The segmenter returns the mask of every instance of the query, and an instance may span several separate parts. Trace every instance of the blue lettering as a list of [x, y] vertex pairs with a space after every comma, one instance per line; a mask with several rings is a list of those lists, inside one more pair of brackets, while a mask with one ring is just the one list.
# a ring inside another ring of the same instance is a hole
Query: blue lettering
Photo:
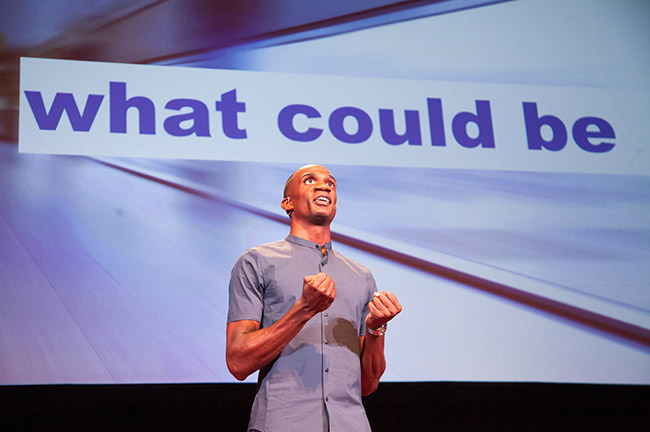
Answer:
[[[352, 144], [360, 143], [368, 139], [372, 133], [372, 121], [368, 114], [359, 108], [351, 107], [341, 107], [332, 112], [329, 118], [329, 126], [330, 130], [335, 137], [341, 141]], [[343, 124], [346, 117], [352, 117], [356, 120], [358, 127], [356, 133], [350, 134], [346, 131]]]
[[293, 104], [295, 105], [289, 105], [283, 108], [278, 115], [278, 125], [279, 129], [284, 136], [294, 141], [305, 142], [312, 141], [316, 139], [322, 134], [323, 130], [318, 128], [309, 127], [306, 131], [302, 132], [297, 131], [294, 127], [293, 122], [294, 117], [298, 114], [304, 115], [308, 118], [320, 118], [321, 114], [314, 108], [308, 105]]
[[234, 89], [221, 95], [221, 100], [216, 102], [216, 110], [222, 112], [222, 126], [224, 134], [229, 138], [238, 139], [243, 139], [247, 137], [247, 133], [245, 129], [240, 129], [238, 126], [238, 119], [237, 114], [241, 112], [246, 112], [245, 103], [237, 101], [236, 93], [236, 89]]
[[[204, 137], [209, 137], [209, 115], [208, 108], [201, 101], [190, 99], [175, 99], [168, 102], [164, 108], [178, 111], [187, 107], [193, 109], [190, 113], [175, 115], [168, 117], [164, 122], [164, 128], [166, 132], [173, 136], [187, 136], [193, 134]], [[192, 126], [185, 128], [181, 128], [181, 122], [192, 121]]]
[[[558, 118], [552, 115], [538, 116], [537, 104], [533, 102], [523, 102], [524, 119], [528, 144], [528, 148], [532, 150], [538, 150], [545, 149], [553, 151], [559, 151], [565, 147], [567, 140], [567, 132], [564, 123]], [[545, 125], [551, 128], [552, 134], [552, 138], [547, 141], [541, 135], [541, 128]]]
[[140, 134], [155, 134], [155, 108], [153, 102], [149, 99], [143, 96], [138, 96], [126, 99], [126, 83], [122, 82], [110, 82], [109, 90], [110, 98], [110, 132], [115, 133], [127, 133], [127, 110], [130, 108], [137, 108], [139, 115], [139, 128]]
[[84, 109], [82, 114], [80, 114], [74, 96], [70, 93], [56, 93], [50, 111], [46, 112], [41, 92], [33, 91], [25, 91], [26, 98], [40, 130], [56, 130], [63, 112], [65, 111], [72, 127], [73, 131], [88, 132], [93, 123], [104, 96], [92, 94], [88, 95]]
[[431, 146], [446, 146], [445, 133], [444, 128], [442, 106], [442, 101], [438, 98], [427, 98], [429, 125], [431, 136]]
[[398, 134], [395, 129], [394, 112], [390, 109], [379, 109], [380, 130], [382, 137], [386, 143], [393, 145], [399, 145], [407, 142], [411, 145], [422, 145], [419, 116], [419, 112], [412, 110], [405, 110], [405, 132], [402, 134]]
[[[475, 100], [476, 114], [469, 112], [460, 112], [452, 119], [452, 131], [457, 142], [462, 146], [468, 148], [474, 148], [480, 146], [486, 148], [494, 148], [495, 146], [491, 114], [489, 101]], [[467, 131], [467, 127], [468, 123], [475, 123], [478, 128], [478, 132], [475, 138], [470, 137]]]
[[[577, 120], [573, 126], [573, 136], [577, 145], [584, 150], [595, 153], [601, 153], [609, 151], [615, 146], [615, 143], [603, 141], [597, 144], [592, 144], [589, 138], [609, 139], [613, 139], [616, 137], [612, 126], [604, 119], [596, 117], [584, 117]], [[592, 125], [598, 127], [598, 131], [588, 131], [587, 128]]]

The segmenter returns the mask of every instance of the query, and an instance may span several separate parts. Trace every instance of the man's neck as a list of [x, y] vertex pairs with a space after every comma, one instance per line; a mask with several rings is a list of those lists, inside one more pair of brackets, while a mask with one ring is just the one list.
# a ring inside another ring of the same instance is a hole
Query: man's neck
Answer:
[[320, 226], [318, 225], [312, 225], [306, 226], [292, 221], [291, 227], [290, 234], [295, 236], [301, 238], [317, 243], [321, 245], [331, 241], [331, 236], [330, 229], [329, 225]]

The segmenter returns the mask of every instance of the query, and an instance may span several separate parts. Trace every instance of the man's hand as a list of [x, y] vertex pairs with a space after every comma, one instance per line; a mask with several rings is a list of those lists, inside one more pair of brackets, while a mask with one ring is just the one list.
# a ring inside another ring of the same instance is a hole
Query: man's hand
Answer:
[[373, 329], [378, 328], [389, 321], [402, 311], [402, 307], [394, 294], [390, 292], [382, 292], [384, 291], [375, 293], [373, 299], [368, 305], [369, 313], [366, 318], [366, 327]]
[[303, 281], [303, 292], [300, 300], [303, 308], [314, 315], [327, 309], [331, 305], [335, 298], [336, 294], [335, 284], [331, 277], [326, 274], [321, 272], [316, 275], [306, 276]]

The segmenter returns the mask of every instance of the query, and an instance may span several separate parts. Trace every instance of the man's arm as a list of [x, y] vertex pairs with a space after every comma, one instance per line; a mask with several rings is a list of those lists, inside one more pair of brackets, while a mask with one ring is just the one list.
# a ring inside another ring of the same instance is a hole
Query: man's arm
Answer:
[[306, 276], [303, 281], [303, 291], [301, 297], [282, 318], [269, 327], [260, 329], [260, 322], [249, 320], [235, 321], [228, 323], [226, 339], [226, 359], [228, 368], [236, 379], [243, 380], [251, 374], [273, 361], [287, 345], [313, 316], [329, 307], [334, 300], [336, 294], [335, 285], [331, 278], [324, 273], [313, 276]]
[[[372, 393], [377, 389], [380, 378], [384, 372], [386, 367], [386, 363], [384, 353], [384, 336], [377, 336], [366, 333], [366, 335], [360, 337], [361, 355], [361, 373], [362, 395], [366, 396]], [[401, 312], [402, 308], [395, 295], [389, 292], [375, 293], [374, 299], [368, 304], [369, 313], [366, 319], [366, 327], [374, 329], [381, 326], [389, 321]]]

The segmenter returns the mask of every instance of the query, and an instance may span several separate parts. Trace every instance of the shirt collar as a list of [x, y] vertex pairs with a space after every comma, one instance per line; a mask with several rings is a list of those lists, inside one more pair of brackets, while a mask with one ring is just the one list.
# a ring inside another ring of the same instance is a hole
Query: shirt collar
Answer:
[[290, 234], [284, 239], [291, 243], [301, 246], [316, 249], [321, 249], [323, 246], [327, 250], [332, 250], [331, 243], [332, 242], [328, 242], [322, 245]]

